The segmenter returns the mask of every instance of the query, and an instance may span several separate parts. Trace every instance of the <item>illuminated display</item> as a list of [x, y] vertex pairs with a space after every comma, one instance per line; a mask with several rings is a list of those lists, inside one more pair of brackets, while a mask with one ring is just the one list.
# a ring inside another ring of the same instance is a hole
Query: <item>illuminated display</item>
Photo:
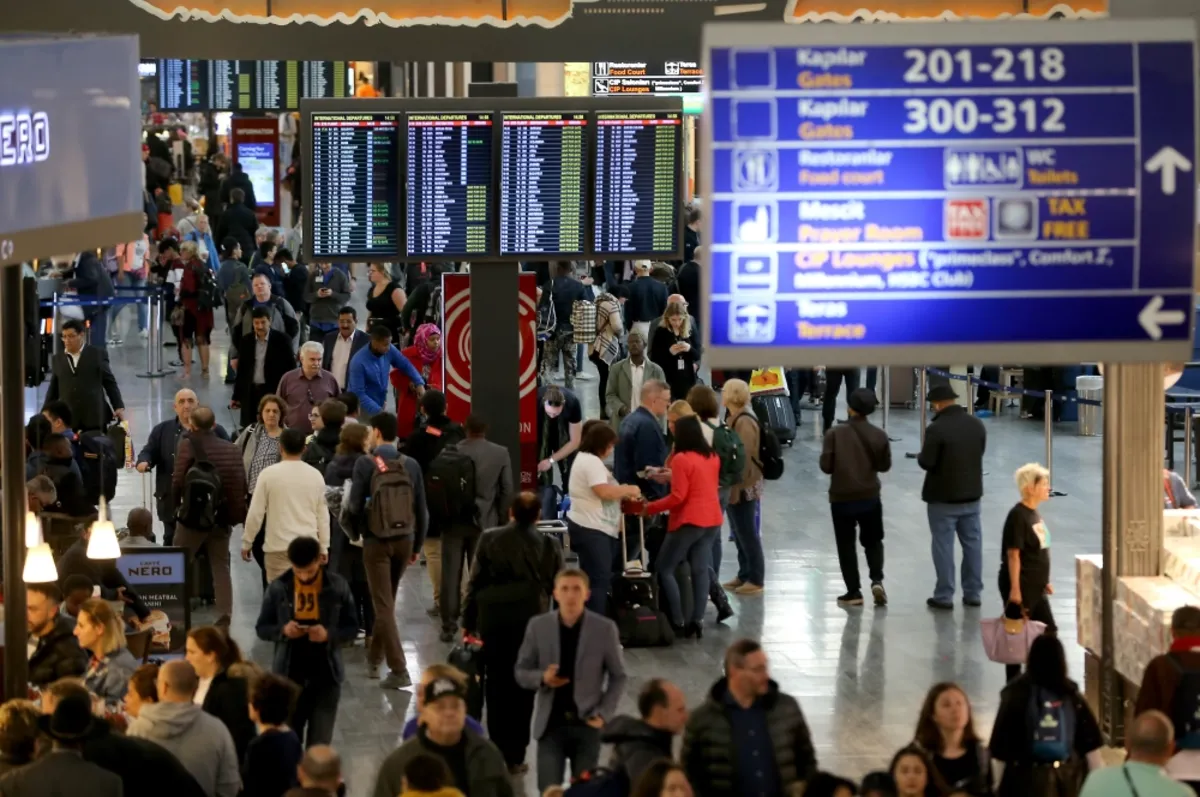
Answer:
[[618, 256], [641, 255], [651, 257], [676, 258], [680, 249], [680, 168], [682, 116], [680, 112], [601, 112], [596, 115], [596, 142], [593, 234], [595, 254]]
[[503, 113], [501, 119], [502, 137], [500, 204], [500, 255], [550, 254], [579, 255], [585, 251], [586, 149], [587, 113], [538, 113]]
[[163, 111], [203, 111], [209, 109], [209, 85], [208, 62], [199, 60], [162, 59], [157, 62], [156, 72], [158, 87], [158, 108]]
[[311, 213], [313, 257], [330, 258], [351, 256], [374, 257], [396, 257], [399, 253], [399, 114], [331, 114], [313, 113], [310, 136], [312, 151], [312, 201]]
[[0, 111], [0, 167], [14, 166], [45, 161], [50, 157], [50, 129], [48, 113], [43, 112], [19, 112], [14, 114]]
[[414, 112], [407, 115], [406, 252], [409, 257], [465, 258], [489, 255], [493, 250], [492, 208], [493, 196], [493, 148], [492, 113]]

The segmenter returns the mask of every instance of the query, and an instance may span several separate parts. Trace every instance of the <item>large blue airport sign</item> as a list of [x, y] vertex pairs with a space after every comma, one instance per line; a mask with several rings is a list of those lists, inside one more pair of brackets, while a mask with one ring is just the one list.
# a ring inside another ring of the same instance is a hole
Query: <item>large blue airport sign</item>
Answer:
[[140, 100], [138, 81], [138, 41], [136, 36], [84, 36], [71, 37], [0, 37], [0, 265], [134, 240], [143, 226]]
[[919, 363], [963, 360], [1038, 363], [1190, 359], [1197, 223], [1197, 61], [1194, 23], [1186, 20], [1140, 22], [928, 24], [865, 26], [710, 24], [705, 29], [705, 73], [709, 78], [704, 125], [707, 224], [704, 319], [713, 366]]

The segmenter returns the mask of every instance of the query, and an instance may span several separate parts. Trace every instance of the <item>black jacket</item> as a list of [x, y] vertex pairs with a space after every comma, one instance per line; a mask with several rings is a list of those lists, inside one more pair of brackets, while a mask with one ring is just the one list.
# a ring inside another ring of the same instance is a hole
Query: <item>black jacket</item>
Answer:
[[634, 279], [629, 285], [629, 297], [625, 304], [625, 312], [627, 324], [627, 328], [631, 328], [634, 323], [649, 322], [663, 315], [668, 303], [669, 294], [665, 285], [652, 277], [647, 276]]
[[122, 409], [125, 405], [110, 365], [108, 351], [86, 344], [80, 353], [77, 366], [73, 371], [67, 352], [60, 352], [51, 357], [51, 380], [43, 405], [43, 409], [52, 401], [62, 399], [71, 408], [73, 425], [77, 432], [105, 430], [113, 416], [112, 409]]
[[[681, 761], [698, 797], [734, 797], [738, 794], [736, 766], [736, 741], [732, 736], [732, 725], [726, 704], [727, 682], [724, 677], [714, 684], [705, 702], [692, 713], [684, 734]], [[808, 727], [799, 705], [794, 698], [779, 691], [778, 684], [771, 680], [769, 691], [761, 700], [765, 710], [781, 791], [786, 794], [794, 784], [805, 781], [817, 771], [815, 752]]]
[[301, 458], [306, 463], [316, 468], [324, 477], [328, 466], [333, 460], [336, 454], [336, 449], [339, 442], [342, 426], [332, 427], [327, 426], [316, 432], [315, 436], [306, 446]]
[[89, 655], [81, 649], [73, 632], [75, 624], [71, 618], [60, 614], [55, 618], [53, 630], [45, 636], [40, 638], [28, 664], [29, 670], [29, 682], [35, 686], [42, 687], [64, 677], [82, 677], [87, 668]]
[[0, 794], [4, 797], [51, 797], [68, 794], [86, 795], [90, 797], [122, 797], [123, 792], [121, 779], [95, 764], [87, 761], [77, 753], [66, 750], [53, 750], [31, 763], [10, 772], [0, 779]]
[[688, 312], [700, 322], [704, 323], [701, 317], [702, 304], [700, 300], [701, 287], [700, 272], [700, 265], [694, 261], [687, 261], [679, 270], [677, 276], [677, 286], [679, 294], [683, 296], [688, 305]]
[[918, 458], [918, 465], [926, 472], [921, 499], [927, 503], [963, 504], [980, 500], [983, 495], [982, 474], [982, 459], [986, 449], [986, 427], [979, 419], [969, 414], [963, 406], [952, 405], [936, 413], [926, 429], [925, 440]]
[[[326, 334], [322, 340], [323, 350], [322, 369], [332, 372], [333, 358], [333, 350], [340, 332], [336, 330]], [[351, 345], [350, 360], [369, 342], [369, 336], [366, 332], [356, 329], [351, 336]], [[348, 384], [348, 360], [346, 379]]]
[[618, 716], [603, 727], [601, 738], [602, 743], [614, 746], [609, 768], [615, 771], [623, 771], [631, 785], [636, 784], [643, 773], [656, 760], [673, 758], [673, 734], [650, 726], [643, 720], [629, 716]]
[[514, 521], [504, 526], [484, 531], [478, 542], [470, 574], [463, 614], [463, 629], [479, 632], [486, 639], [491, 632], [521, 635], [529, 619], [546, 611], [556, 575], [563, 565], [563, 554], [557, 540], [540, 532], [534, 527], [522, 527]]
[[57, 565], [60, 589], [64, 585], [67, 578], [71, 575], [78, 574], [86, 576], [95, 584], [101, 587], [101, 596], [106, 600], [114, 601], [118, 599], [118, 589], [124, 588], [126, 597], [132, 600], [131, 607], [142, 621], [150, 615], [150, 610], [122, 574], [115, 560], [99, 560], [87, 558], [87, 541], [81, 538], [72, 544], [58, 560]]
[[[219, 189], [219, 199], [227, 206], [231, 200], [230, 195], [233, 188], [241, 188], [245, 195], [244, 205], [252, 211], [257, 210], [257, 200], [252, 181], [244, 172], [232, 171], [221, 183]], [[247, 258], [250, 253], [246, 253]]]
[[[295, 356], [290, 338], [276, 330], [268, 330], [266, 356], [263, 372], [267, 391], [273, 393], [284, 375], [295, 368]], [[249, 400], [253, 395], [253, 383], [256, 359], [256, 337], [252, 334], [243, 337], [239, 340], [236, 379], [232, 396], [233, 400], [242, 401]], [[257, 406], [252, 414], [257, 415]]]
[[[97, 256], [91, 252], [84, 252], [80, 256], [74, 270], [74, 277], [66, 282], [67, 286], [74, 288], [81, 297], [108, 298], [113, 297], [115, 293], [111, 279], [106, 269]], [[85, 315], [91, 315], [101, 310], [94, 306], [84, 307]]]
[[401, 452], [417, 461], [423, 473], [427, 471], [429, 465], [445, 445], [460, 442], [465, 439], [465, 433], [460, 425], [446, 417], [442, 416], [428, 419], [426, 426], [440, 430], [443, 434], [437, 435], [431, 434], [423, 427], [416, 429], [402, 445]]
[[223, 242], [227, 237], [232, 237], [240, 244], [243, 255], [243, 260], [248, 259], [255, 250], [255, 234], [259, 225], [258, 220], [253, 210], [245, 204], [234, 204], [228, 206], [221, 214], [216, 224], [214, 240]]
[[831, 475], [829, 494], [831, 503], [879, 499], [881, 487], [878, 473], [890, 471], [892, 463], [890, 444], [886, 432], [873, 425], [865, 418], [859, 417], [833, 427], [826, 433], [819, 462], [822, 472]]
[[247, 678], [236, 674], [232, 675], [227, 668], [219, 672], [214, 678], [205, 697], [202, 707], [205, 712], [220, 719], [229, 731], [233, 739], [239, 760], [244, 760], [247, 747], [257, 732], [254, 722], [250, 720], [247, 708], [248, 702], [248, 685]]
[[26, 481], [37, 475], [46, 475], [55, 484], [57, 502], [50, 511], [61, 512], [73, 518], [88, 517], [96, 513], [96, 505], [89, 501], [78, 463], [73, 457], [52, 457], [45, 451], [35, 451], [28, 459], [26, 465]]
[[[347, 580], [328, 569], [324, 570], [320, 592], [317, 599], [320, 622], [327, 630], [328, 640], [324, 646], [335, 682], [342, 683], [345, 677], [342, 648], [356, 638], [360, 625], [357, 608]], [[272, 669], [276, 674], [286, 675], [290, 669], [292, 655], [298, 643], [311, 644], [304, 640], [293, 641], [283, 635], [283, 628], [294, 618], [295, 575], [290, 569], [268, 586], [256, 624], [256, 633], [261, 640], [275, 643]]]
[[206, 797], [202, 787], [174, 755], [161, 746], [146, 739], [131, 737], [112, 731], [107, 721], [96, 719], [83, 749], [84, 759], [120, 777], [123, 784], [123, 797]]
[[[184, 435], [184, 428], [177, 418], [172, 418], [154, 425], [145, 444], [138, 454], [137, 463], [146, 462], [154, 472], [156, 505], [159, 518], [169, 518], [173, 517], [174, 503], [170, 494], [175, 457], [179, 440]], [[213, 429], [216, 436], [226, 441], [230, 440], [228, 432], [218, 423]]]
[[283, 279], [283, 286], [284, 296], [298, 315], [307, 311], [308, 303], [306, 296], [308, 281], [308, 267], [300, 263], [294, 263]]

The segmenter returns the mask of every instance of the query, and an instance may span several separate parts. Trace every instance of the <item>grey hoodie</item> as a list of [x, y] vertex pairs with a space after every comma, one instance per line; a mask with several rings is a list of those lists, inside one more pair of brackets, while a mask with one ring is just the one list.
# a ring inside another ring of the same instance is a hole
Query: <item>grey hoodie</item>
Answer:
[[162, 702], [143, 706], [139, 716], [128, 727], [128, 736], [143, 738], [157, 743], [176, 756], [186, 769], [193, 775], [208, 797], [236, 797], [241, 787], [237, 754], [231, 734], [221, 720], [204, 712], [200, 706], [191, 703]]

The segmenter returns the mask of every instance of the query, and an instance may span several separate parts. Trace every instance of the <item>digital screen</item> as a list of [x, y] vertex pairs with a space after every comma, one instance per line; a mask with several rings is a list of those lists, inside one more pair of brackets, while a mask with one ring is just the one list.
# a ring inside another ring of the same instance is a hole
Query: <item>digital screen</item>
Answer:
[[258, 107], [256, 94], [258, 62], [251, 60], [209, 60], [211, 111], [226, 111], [253, 110]]
[[585, 207], [587, 151], [587, 113], [504, 113], [501, 118], [502, 136], [500, 210], [500, 255], [549, 254], [578, 255], [585, 250]]
[[601, 112], [596, 115], [595, 204], [593, 230], [595, 255], [640, 255], [673, 258], [680, 256], [679, 217], [681, 203], [679, 170], [681, 147], [682, 114], [678, 112]]
[[259, 109], [283, 111], [298, 109], [300, 99], [340, 99], [354, 96], [352, 82], [349, 78], [345, 61], [289, 61], [269, 60], [257, 62], [256, 77], [256, 104]]
[[196, 60], [170, 59], [160, 59], [156, 67], [158, 86], [158, 108], [163, 111], [183, 111], [187, 112], [207, 110], [209, 89], [207, 62]]
[[491, 240], [493, 161], [492, 116], [491, 112], [449, 113], [410, 113], [407, 118], [407, 255], [411, 257], [469, 257], [489, 254], [492, 249]]
[[400, 124], [399, 113], [375, 114], [313, 114], [310, 139], [312, 149], [311, 172], [312, 187], [311, 220], [311, 245], [313, 256], [319, 258], [359, 256], [370, 258], [399, 256], [399, 183], [400, 161], [399, 136]]
[[236, 162], [240, 164], [251, 182], [257, 203], [261, 207], [274, 207], [276, 166], [275, 157], [275, 145], [268, 142], [237, 142]]

